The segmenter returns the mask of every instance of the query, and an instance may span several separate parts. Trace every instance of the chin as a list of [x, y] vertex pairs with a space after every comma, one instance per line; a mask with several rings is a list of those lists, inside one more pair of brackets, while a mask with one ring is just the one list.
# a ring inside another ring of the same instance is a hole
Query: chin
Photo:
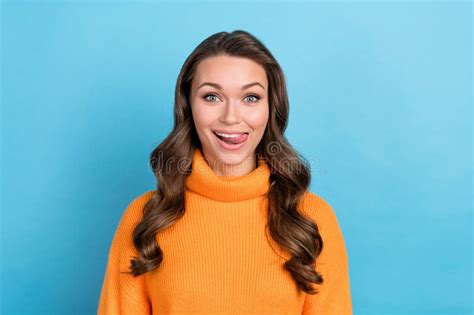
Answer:
[[226, 152], [218, 151], [216, 155], [219, 164], [220, 163], [224, 163], [230, 165], [235, 165], [240, 163], [244, 160], [246, 152]]

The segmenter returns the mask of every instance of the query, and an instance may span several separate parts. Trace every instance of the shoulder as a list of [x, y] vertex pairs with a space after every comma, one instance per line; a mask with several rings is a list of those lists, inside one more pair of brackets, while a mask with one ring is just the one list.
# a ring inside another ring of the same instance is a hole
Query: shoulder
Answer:
[[124, 271], [128, 269], [129, 257], [136, 256], [136, 251], [133, 244], [132, 234], [135, 226], [143, 217], [143, 209], [146, 204], [154, 195], [154, 189], [143, 193], [133, 198], [128, 204], [122, 212], [120, 219], [113, 237], [109, 257], [112, 261], [118, 261], [120, 269]]
[[328, 202], [320, 196], [307, 190], [301, 202], [301, 211], [314, 221], [323, 240], [323, 248], [321, 258], [322, 261], [333, 261], [337, 260], [339, 264], [347, 264], [348, 260], [344, 238], [336, 212]]
[[301, 201], [301, 209], [305, 214], [318, 221], [337, 220], [335, 212], [332, 206], [324, 199], [320, 196], [310, 191], [306, 191]]
[[154, 196], [155, 192], [155, 190], [149, 190], [147, 191], [142, 193], [131, 200], [128, 205], [126, 209], [130, 212], [134, 212], [138, 210], [142, 210], [143, 208], [150, 199]]
[[119, 224], [119, 229], [122, 231], [126, 230], [127, 231], [131, 229], [138, 221], [140, 221], [143, 215], [143, 210], [146, 204], [155, 194], [155, 190], [149, 190], [144, 192], [130, 200], [126, 206], [124, 210], [122, 210], [121, 218]]

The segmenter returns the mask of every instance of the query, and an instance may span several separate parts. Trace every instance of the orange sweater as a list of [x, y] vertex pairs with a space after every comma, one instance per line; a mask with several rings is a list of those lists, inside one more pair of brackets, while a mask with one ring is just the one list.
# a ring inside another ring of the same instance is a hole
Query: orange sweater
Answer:
[[[186, 214], [170, 227], [158, 233], [156, 239], [164, 254], [162, 263], [158, 269], [135, 278], [131, 275], [118, 273], [129, 270], [130, 258], [137, 255], [131, 237], [133, 227], [141, 219], [143, 206], [155, 194], [152, 189], [134, 199], [124, 211], [112, 241], [98, 308], [98, 314], [292, 314], [352, 315], [348, 263], [344, 240], [334, 212], [322, 198], [310, 192], [306, 192], [301, 209], [316, 221], [324, 242], [323, 250], [317, 261], [316, 268], [323, 276], [325, 282], [321, 285], [311, 284], [321, 292], [315, 295], [308, 294], [298, 289], [292, 277], [282, 267], [283, 260], [272, 250], [265, 237], [266, 209], [268, 202], [265, 195], [269, 188], [270, 168], [260, 159], [257, 169], [246, 175], [237, 177], [220, 177], [215, 174], [204, 159], [200, 150], [196, 149], [193, 159], [192, 172], [186, 179], [185, 206]], [[273, 249], [287, 259], [289, 255], [281, 251], [269, 236]]]

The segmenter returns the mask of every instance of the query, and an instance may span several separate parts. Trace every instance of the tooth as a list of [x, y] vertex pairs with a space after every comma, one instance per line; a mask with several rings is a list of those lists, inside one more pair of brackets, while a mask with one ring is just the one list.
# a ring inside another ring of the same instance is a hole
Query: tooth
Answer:
[[235, 138], [240, 136], [240, 134], [224, 134], [216, 132], [219, 136], [230, 138]]

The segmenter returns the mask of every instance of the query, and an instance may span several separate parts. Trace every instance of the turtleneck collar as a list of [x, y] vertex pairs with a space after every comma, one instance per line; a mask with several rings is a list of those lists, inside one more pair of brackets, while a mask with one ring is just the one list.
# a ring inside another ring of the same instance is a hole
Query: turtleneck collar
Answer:
[[267, 162], [263, 159], [258, 159], [258, 167], [248, 174], [241, 176], [218, 176], [209, 165], [203, 156], [200, 148], [196, 148], [193, 155], [192, 162], [192, 173], [186, 177], [186, 189], [215, 200], [232, 202], [245, 200], [263, 196], [268, 192], [270, 185], [269, 179], [271, 171]]

